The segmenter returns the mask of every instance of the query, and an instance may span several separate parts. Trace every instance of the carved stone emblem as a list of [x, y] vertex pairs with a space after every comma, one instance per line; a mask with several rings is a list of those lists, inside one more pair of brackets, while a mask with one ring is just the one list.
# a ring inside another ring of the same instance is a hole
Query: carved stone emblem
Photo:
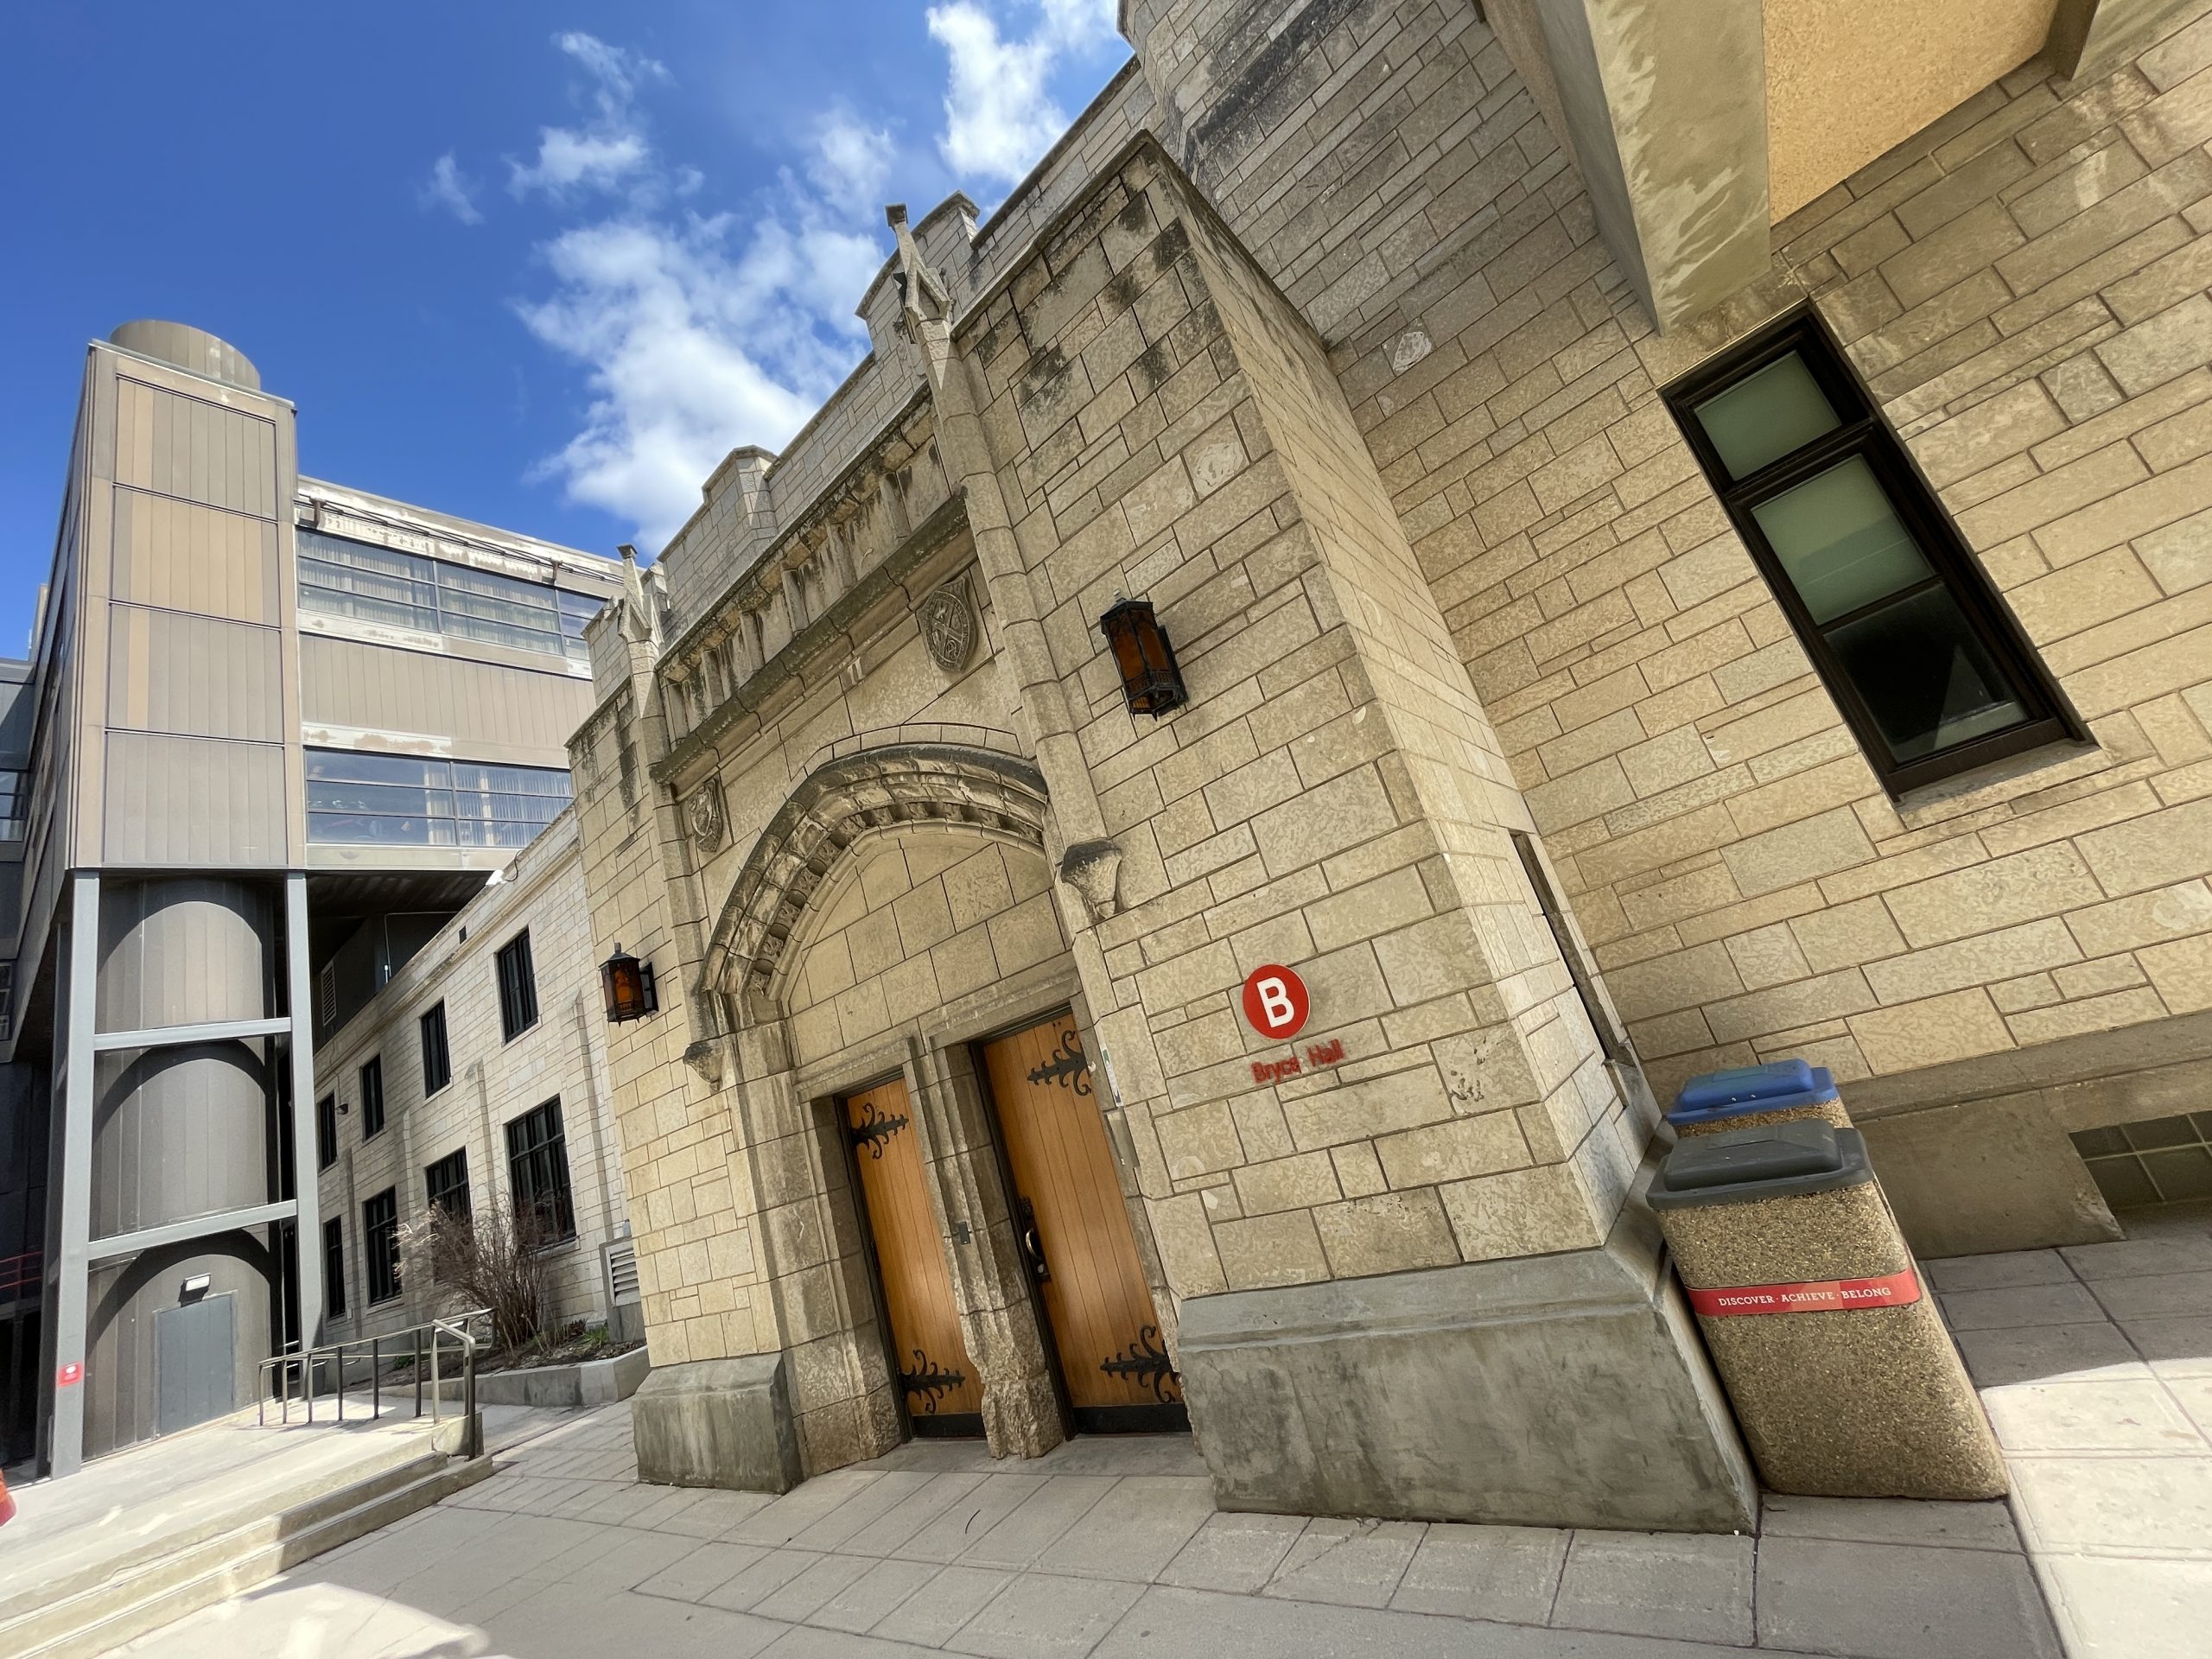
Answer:
[[699, 785], [689, 797], [684, 808], [688, 829], [701, 854], [712, 853], [721, 842], [725, 824], [722, 802], [718, 784], [711, 779]]
[[978, 633], [977, 623], [962, 581], [956, 579], [929, 594], [922, 601], [916, 614], [923, 639], [933, 663], [947, 675], [956, 674], [965, 668], [974, 654]]

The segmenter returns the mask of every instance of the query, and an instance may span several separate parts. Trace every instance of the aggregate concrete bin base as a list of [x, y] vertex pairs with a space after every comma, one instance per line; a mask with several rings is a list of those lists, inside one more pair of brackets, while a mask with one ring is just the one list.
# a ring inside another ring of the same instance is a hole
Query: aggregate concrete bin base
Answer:
[[1857, 1132], [1819, 1121], [1803, 1121], [1703, 1136], [1675, 1148], [1649, 1195], [1760, 1474], [1775, 1491], [1803, 1495], [1986, 1500], [2006, 1493], [2007, 1474], [1978, 1397], [1873, 1177]]

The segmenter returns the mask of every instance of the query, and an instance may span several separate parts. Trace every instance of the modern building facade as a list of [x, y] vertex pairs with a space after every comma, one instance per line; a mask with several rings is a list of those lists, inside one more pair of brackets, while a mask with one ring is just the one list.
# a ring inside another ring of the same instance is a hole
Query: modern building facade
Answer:
[[[2203, 3], [1998, 0], [1930, 9], [1552, 0], [1126, 0], [1132, 61], [985, 225], [957, 197], [911, 226], [861, 305], [874, 350], [782, 454], [740, 449], [706, 483], [701, 512], [589, 630], [596, 707], [571, 744], [594, 928], [655, 967], [660, 1010], [614, 1032], [609, 1053], [656, 1371], [636, 1404], [641, 1458], [664, 1478], [776, 1487], [945, 1426], [1031, 1456], [1071, 1433], [1188, 1417], [1230, 1508], [1643, 1528], [1744, 1528], [1756, 1511], [1750, 1466], [1642, 1205], [1661, 1100], [1693, 1071], [1793, 1053], [1835, 1069], [1910, 1236], [1929, 1255], [2101, 1238], [2118, 1230], [2082, 1147], [2152, 1184], [2193, 1179], [2147, 1122], [2201, 1109], [2212, 1027], [2212, 619], [2211, 17]], [[1147, 713], [1100, 624], [1122, 601], [1148, 603], [1173, 645]], [[1311, 994], [1295, 1041], [1269, 1038], [1242, 995], [1248, 976], [1287, 968]]]
[[564, 811], [421, 947], [337, 1033], [317, 1046], [315, 1109], [327, 1341], [371, 1335], [419, 1324], [451, 1309], [452, 1292], [401, 1272], [400, 1238], [435, 1205], [485, 1220], [512, 1207], [531, 1216], [547, 1243], [549, 1320], [622, 1326], [637, 1299], [606, 1054], [598, 959], [594, 954], [574, 816]]
[[130, 323], [89, 349], [52, 567], [29, 664], [10, 679], [13, 817], [3, 853], [12, 994], [1, 1059], [10, 1101], [5, 1216], [18, 1216], [15, 1355], [35, 1350], [38, 1450], [50, 1470], [246, 1402], [259, 1361], [319, 1329], [322, 1303], [317, 1210], [311, 1029], [330, 1029], [567, 803], [563, 740], [589, 702], [581, 621], [612, 590], [603, 560], [299, 476], [294, 411], [230, 345], [175, 323]]

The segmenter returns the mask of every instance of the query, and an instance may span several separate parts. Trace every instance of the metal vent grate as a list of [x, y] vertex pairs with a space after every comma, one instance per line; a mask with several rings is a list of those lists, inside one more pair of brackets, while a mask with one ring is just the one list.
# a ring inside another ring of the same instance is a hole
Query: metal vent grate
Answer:
[[606, 1246], [606, 1266], [611, 1304], [617, 1306], [635, 1304], [641, 1300], [639, 1270], [633, 1243], [626, 1239], [612, 1242]]

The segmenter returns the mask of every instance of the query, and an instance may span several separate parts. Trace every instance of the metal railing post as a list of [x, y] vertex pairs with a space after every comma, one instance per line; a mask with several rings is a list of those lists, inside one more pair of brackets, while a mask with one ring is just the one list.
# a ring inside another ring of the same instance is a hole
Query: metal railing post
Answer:
[[380, 1420], [380, 1338], [372, 1339], [372, 1421]]

